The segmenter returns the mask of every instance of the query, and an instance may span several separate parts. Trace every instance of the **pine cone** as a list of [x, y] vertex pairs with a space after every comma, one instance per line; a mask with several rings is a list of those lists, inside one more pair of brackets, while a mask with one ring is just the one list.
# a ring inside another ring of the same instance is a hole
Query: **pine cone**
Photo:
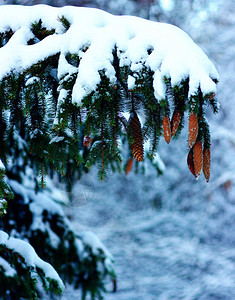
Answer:
[[126, 170], [126, 174], [127, 176], [130, 172], [132, 168], [133, 164], [133, 158], [130, 158], [127, 163]]
[[188, 140], [188, 144], [190, 149], [192, 148], [196, 141], [198, 133], [198, 119], [195, 113], [193, 111], [190, 115], [189, 119], [189, 123]]
[[89, 146], [91, 142], [91, 138], [90, 137], [86, 135], [87, 136], [84, 136], [83, 140], [83, 144], [85, 147], [89, 147]]
[[210, 176], [210, 168], [211, 158], [210, 149], [208, 148], [206, 149], [204, 149], [203, 154], [203, 172], [207, 182], [209, 182]]
[[171, 125], [170, 121], [169, 116], [165, 116], [163, 119], [163, 129], [164, 137], [165, 141], [169, 144], [171, 139]]
[[194, 165], [195, 175], [196, 179], [198, 178], [201, 173], [203, 165], [203, 155], [202, 146], [202, 142], [198, 140], [195, 144], [193, 149], [193, 153]]
[[187, 161], [188, 167], [192, 174], [195, 176], [194, 161], [193, 154], [193, 150], [191, 149], [188, 154], [187, 159]]
[[175, 109], [175, 110], [172, 116], [171, 125], [171, 137], [173, 137], [176, 133], [178, 129], [181, 119], [181, 114], [179, 110]]
[[129, 123], [130, 132], [129, 141], [131, 151], [134, 157], [138, 162], [142, 161], [144, 157], [143, 142], [143, 138], [141, 129], [141, 125], [137, 115], [135, 112], [132, 112], [130, 116]]

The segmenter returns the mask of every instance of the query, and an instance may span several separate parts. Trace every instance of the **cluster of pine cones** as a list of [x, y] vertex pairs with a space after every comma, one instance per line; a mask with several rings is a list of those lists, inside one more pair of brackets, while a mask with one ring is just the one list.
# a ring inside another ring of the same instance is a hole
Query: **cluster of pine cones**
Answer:
[[[203, 170], [203, 172], [207, 182], [209, 182], [210, 176], [210, 148], [203, 148], [202, 142], [198, 138], [198, 118], [196, 114], [192, 112], [189, 117], [188, 140], [189, 151], [187, 159], [187, 163], [190, 171], [197, 179]], [[132, 112], [129, 120], [129, 124], [131, 131], [131, 138], [129, 142], [131, 151], [133, 156], [138, 162], [142, 161], [144, 157], [143, 142], [143, 138], [141, 129], [141, 125], [138, 117], [136, 113]], [[170, 143], [171, 138], [175, 135], [178, 129], [181, 119], [181, 115], [180, 111], [176, 109], [173, 114], [171, 121], [167, 114], [163, 119], [163, 125], [162, 123], [164, 139], [168, 143]], [[130, 159], [127, 165], [126, 173], [129, 173], [134, 159]]]

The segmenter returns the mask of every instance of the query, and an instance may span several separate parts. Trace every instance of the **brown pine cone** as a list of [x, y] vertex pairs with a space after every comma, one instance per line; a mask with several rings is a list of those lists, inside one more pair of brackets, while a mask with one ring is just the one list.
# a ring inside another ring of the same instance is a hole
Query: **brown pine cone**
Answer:
[[202, 142], [198, 140], [195, 144], [193, 148], [193, 152], [194, 166], [196, 180], [198, 178], [201, 173], [203, 165], [203, 155], [202, 146]]
[[163, 119], [163, 129], [164, 137], [165, 141], [169, 144], [171, 139], [171, 125], [170, 121], [169, 116], [166, 115]]
[[188, 144], [190, 149], [192, 148], [196, 141], [198, 133], [198, 119], [195, 113], [193, 112], [192, 112], [189, 117], [189, 123], [188, 140]]
[[134, 157], [138, 162], [142, 161], [144, 157], [143, 142], [143, 138], [142, 134], [141, 125], [138, 117], [136, 113], [134, 112], [132, 112], [129, 121], [129, 125], [130, 131], [129, 142], [131, 150], [132, 153]]
[[181, 119], [181, 114], [179, 110], [175, 109], [175, 110], [172, 116], [171, 125], [171, 137], [173, 137], [176, 133], [178, 129]]
[[211, 158], [210, 149], [208, 148], [206, 149], [204, 149], [203, 154], [203, 172], [207, 182], [209, 182], [210, 176], [210, 168]]
[[85, 147], [89, 147], [89, 146], [91, 142], [91, 138], [90, 137], [86, 135], [87, 136], [84, 136], [83, 140], [83, 144]]
[[193, 150], [191, 149], [188, 154], [187, 159], [187, 161], [188, 167], [192, 174], [195, 176], [194, 163], [193, 154]]
[[132, 169], [133, 163], [133, 158], [130, 158], [127, 163], [126, 168], [126, 175], [128, 175]]

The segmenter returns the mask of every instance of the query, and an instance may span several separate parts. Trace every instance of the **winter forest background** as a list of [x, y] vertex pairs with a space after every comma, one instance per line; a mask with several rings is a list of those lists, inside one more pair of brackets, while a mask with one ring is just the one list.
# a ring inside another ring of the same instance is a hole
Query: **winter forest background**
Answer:
[[[202, 177], [197, 182], [187, 169], [186, 158], [186, 134], [185, 129], [178, 139], [168, 145], [162, 140], [159, 147], [159, 154], [166, 167], [164, 173], [158, 177], [150, 165], [144, 174], [132, 172], [126, 176], [122, 174], [109, 174], [107, 182], [98, 182], [94, 169], [77, 182], [71, 192], [75, 200], [64, 208], [77, 231], [89, 230], [96, 234], [114, 256], [117, 276], [117, 293], [111, 293], [112, 287], [108, 282], [106, 299], [130, 300], [135, 299], [198, 299], [202, 300], [219, 299], [230, 300], [235, 298], [235, 171], [235, 148], [234, 121], [235, 111], [233, 103], [235, 95], [234, 71], [235, 67], [234, 27], [235, 23], [235, 4], [233, 0], [223, 1], [215, 0], [199, 1], [188, 0], [136, 1], [121, 0], [109, 1], [31, 1], [0, 1], [0, 5], [9, 4], [32, 5], [42, 3], [54, 6], [72, 5], [94, 7], [100, 8], [115, 14], [128, 14], [176, 25], [185, 30], [205, 52], [214, 63], [220, 75], [217, 98], [221, 104], [219, 114], [214, 115], [208, 111], [212, 142], [212, 176], [208, 185]], [[61, 299], [77, 299], [76, 292], [68, 287]], [[63, 198], [67, 196], [62, 186], [57, 186], [60, 192], [59, 197]]]

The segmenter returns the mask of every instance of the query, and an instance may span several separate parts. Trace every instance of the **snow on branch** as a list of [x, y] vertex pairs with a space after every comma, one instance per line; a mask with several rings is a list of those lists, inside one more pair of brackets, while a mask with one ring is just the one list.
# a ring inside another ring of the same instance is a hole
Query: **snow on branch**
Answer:
[[[80, 104], [85, 96], [95, 90], [101, 79], [99, 72], [103, 70], [110, 81], [114, 86], [117, 80], [114, 68], [112, 64], [114, 49], [117, 49], [120, 65], [129, 67], [134, 75], [140, 73], [144, 66], [150, 68], [153, 73], [155, 97], [160, 100], [165, 98], [166, 89], [163, 78], [170, 78], [172, 87], [180, 84], [180, 82], [189, 78], [189, 97], [196, 94], [199, 87], [204, 95], [217, 92], [215, 82], [219, 78], [214, 66], [205, 54], [192, 40], [185, 32], [172, 25], [145, 20], [137, 17], [127, 16], [115, 16], [97, 9], [70, 7], [55, 8], [44, 5], [39, 5], [30, 7], [5, 5], [0, 8], [0, 34], [2, 38], [2, 44], [0, 50], [0, 80], [12, 72], [22, 72], [40, 61], [59, 53], [58, 77], [62, 78], [65, 74], [76, 74], [77, 78], [72, 93], [72, 102]], [[68, 53], [79, 55], [80, 62], [78, 67], [71, 66], [65, 58]], [[32, 24], [36, 24], [40, 21], [42, 30], [42, 37], [35, 37]]]
[[[55, 8], [45, 5], [29, 6], [6, 6], [0, 9], [0, 82], [2, 107], [12, 111], [10, 121], [18, 126], [20, 121], [28, 128], [30, 152], [39, 157], [40, 165], [41, 183], [43, 187], [47, 160], [51, 160], [57, 169], [64, 175], [66, 150], [77, 165], [84, 163], [87, 168], [94, 164], [99, 165], [98, 177], [103, 181], [108, 166], [115, 161], [119, 167], [123, 159], [121, 143], [125, 143], [126, 135], [132, 156], [139, 162], [144, 160], [144, 154], [161, 171], [154, 160], [157, 150], [159, 139], [162, 135], [167, 143], [179, 135], [184, 125], [185, 111], [189, 113], [188, 145], [190, 150], [187, 161], [190, 170], [197, 179], [203, 170], [207, 182], [210, 176], [210, 131], [205, 115], [205, 106], [210, 105], [215, 113], [220, 108], [215, 98], [218, 75], [214, 66], [205, 54], [184, 31], [172, 25], [145, 20], [141, 18], [129, 16], [115, 16], [98, 9], [70, 7]], [[89, 154], [82, 157], [80, 150], [84, 151], [85, 146], [88, 150]], [[149, 140], [149, 150], [144, 146]], [[133, 160], [129, 160], [128, 170]], [[125, 116], [129, 116], [129, 121], [125, 120]]]
[[[18, 256], [22, 260], [24, 261], [26, 265], [30, 268], [31, 276], [33, 277], [37, 276], [38, 269], [42, 271], [46, 279], [44, 283], [46, 288], [50, 290], [50, 284], [56, 285], [61, 293], [64, 289], [64, 285], [61, 279], [58, 274], [52, 266], [48, 263], [39, 258], [34, 249], [31, 245], [24, 241], [16, 238], [10, 237], [4, 231], [0, 231], [0, 246], [5, 247], [6, 251], [10, 251], [14, 255]], [[3, 265], [5, 270], [6, 263]], [[13, 271], [11, 271], [11, 276], [13, 275]], [[0, 263], [4, 260], [0, 260]], [[9, 267], [7, 271], [9, 272]]]

